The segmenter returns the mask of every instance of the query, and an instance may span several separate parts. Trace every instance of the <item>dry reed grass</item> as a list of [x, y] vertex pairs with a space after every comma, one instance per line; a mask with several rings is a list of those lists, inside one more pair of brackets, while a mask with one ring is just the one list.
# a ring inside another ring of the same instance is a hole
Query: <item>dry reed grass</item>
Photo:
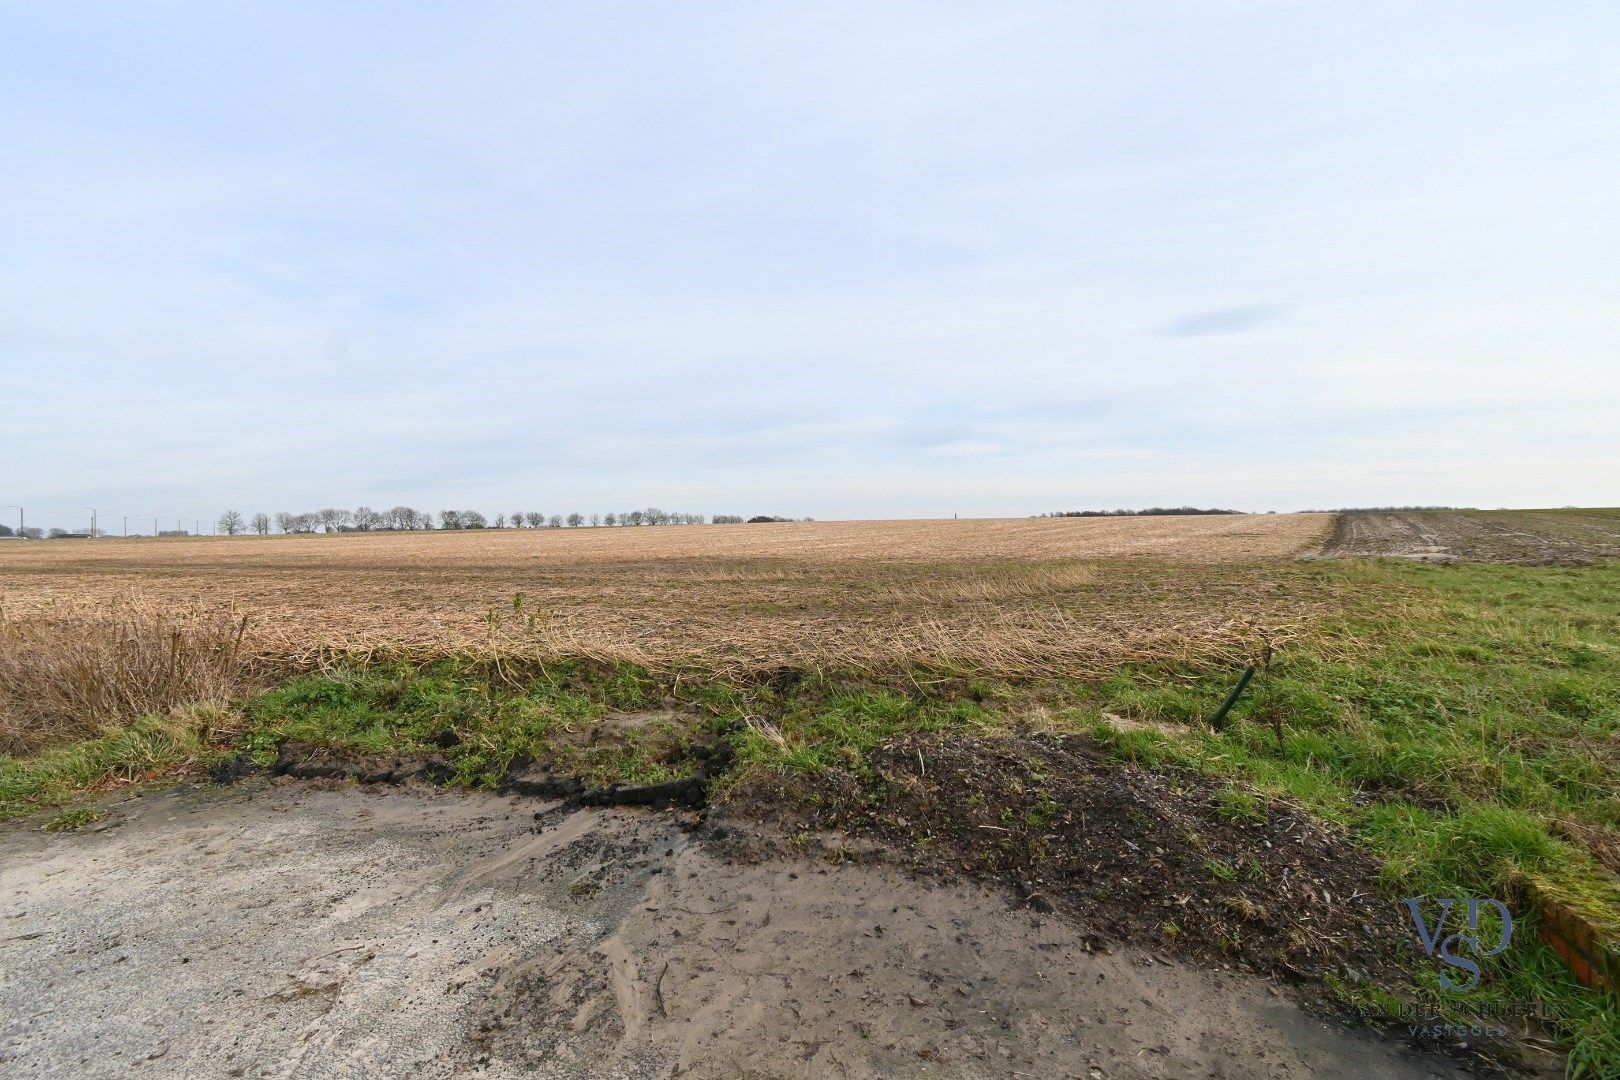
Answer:
[[171, 609], [121, 602], [98, 612], [78, 610], [34, 610], [26, 616], [0, 610], [0, 754], [20, 756], [54, 744], [101, 735], [139, 718], [208, 702], [225, 703], [255, 685], [253, 657], [244, 647], [247, 619], [232, 612], [202, 608]]

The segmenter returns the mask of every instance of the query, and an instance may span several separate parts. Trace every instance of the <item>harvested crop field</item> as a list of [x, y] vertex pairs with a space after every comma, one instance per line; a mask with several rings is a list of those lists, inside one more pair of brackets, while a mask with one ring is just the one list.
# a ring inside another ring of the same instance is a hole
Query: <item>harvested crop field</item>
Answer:
[[1549, 510], [1351, 512], [1342, 514], [1324, 553], [1341, 558], [1373, 556], [1405, 558], [1434, 562], [1471, 561], [1532, 565], [1561, 564], [1576, 565], [1620, 557], [1620, 508], [1570, 508]]
[[712, 668], [758, 669], [817, 662], [848, 665], [962, 664], [997, 674], [1081, 674], [1136, 656], [1228, 646], [1254, 624], [1280, 632], [1312, 610], [1314, 599], [1257, 577], [1260, 568], [1321, 547], [1333, 524], [1329, 515], [807, 523], [747, 525], [73, 542], [21, 545], [0, 552], [0, 594], [7, 615], [64, 622], [103, 621], [116, 611], [226, 609], [245, 617], [248, 652], [276, 664], [302, 664], [339, 654], [425, 658], [471, 652], [587, 656], [660, 664], [694, 661]]

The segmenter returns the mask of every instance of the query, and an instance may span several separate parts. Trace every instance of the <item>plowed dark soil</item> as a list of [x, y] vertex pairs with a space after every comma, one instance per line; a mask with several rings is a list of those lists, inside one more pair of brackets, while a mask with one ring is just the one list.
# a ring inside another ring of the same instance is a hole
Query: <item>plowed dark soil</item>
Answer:
[[1568, 509], [1550, 510], [1351, 512], [1342, 514], [1323, 555], [1332, 558], [1376, 556], [1436, 562], [1470, 561], [1533, 565], [1581, 565], [1620, 557], [1620, 509]]

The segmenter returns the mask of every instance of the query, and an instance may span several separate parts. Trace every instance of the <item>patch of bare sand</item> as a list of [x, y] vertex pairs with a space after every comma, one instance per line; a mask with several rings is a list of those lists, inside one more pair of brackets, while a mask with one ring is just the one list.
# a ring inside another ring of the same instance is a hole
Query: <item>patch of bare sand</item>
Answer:
[[575, 811], [490, 796], [285, 783], [169, 792], [118, 805], [99, 832], [49, 835], [16, 823], [0, 830], [0, 1070], [9, 1075], [150, 1076], [949, 1077], [1420, 1077], [1460, 1075], [1447, 1062], [1312, 1018], [1256, 978], [1190, 967], [1129, 948], [1097, 952], [1082, 926], [1009, 906], [1006, 896], [974, 884], [925, 882], [888, 868], [785, 860], [733, 864], [675, 814]]

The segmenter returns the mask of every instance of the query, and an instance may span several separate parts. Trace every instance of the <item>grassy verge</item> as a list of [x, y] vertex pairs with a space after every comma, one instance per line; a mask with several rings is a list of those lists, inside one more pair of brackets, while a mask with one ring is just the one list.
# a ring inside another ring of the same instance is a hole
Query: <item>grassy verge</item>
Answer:
[[[29, 759], [0, 763], [0, 816], [68, 802], [75, 792], [129, 779], [162, 779], [237, 751], [268, 762], [281, 742], [295, 739], [360, 753], [438, 752], [464, 785], [490, 786], [510, 764], [532, 759], [603, 781], [651, 782], [684, 772], [688, 746], [729, 738], [739, 751], [734, 783], [760, 773], [810, 777], [835, 767], [860, 778], [873, 751], [896, 737], [930, 731], [987, 733], [1039, 726], [1087, 733], [1111, 754], [1147, 765], [1176, 766], [1231, 780], [1234, 814], [1253, 789], [1283, 795], [1355, 834], [1382, 859], [1389, 896], [1515, 897], [1521, 881], [1532, 877], [1601, 910], [1620, 911], [1596, 857], [1620, 831], [1620, 569], [1338, 563], [1279, 567], [1289, 589], [1315, 585], [1351, 600], [1321, 632], [1291, 645], [1255, 680], [1222, 734], [1204, 725], [1237, 675], [1139, 664], [1100, 682], [1017, 684], [931, 670], [883, 681], [828, 673], [802, 673], [742, 684], [618, 665], [560, 662], [513, 670], [451, 661], [428, 668], [379, 667], [305, 678], [247, 701], [236, 712], [175, 713]], [[1571, 1072], [1620, 1076], [1620, 1015], [1613, 998], [1581, 988], [1536, 937], [1533, 917], [1521, 915], [1511, 949], [1484, 962], [1486, 980], [1466, 996], [1439, 991], [1439, 964], [1420, 964], [1420, 989], [1434, 1009], [1460, 1022], [1489, 1019], [1496, 1008], [1545, 1014], [1572, 1051]], [[1346, 996], [1376, 1007], [1377, 991], [1347, 988]]]
[[302, 678], [246, 704], [247, 732], [238, 745], [262, 764], [270, 763], [281, 743], [293, 741], [361, 755], [434, 754], [443, 757], [453, 770], [455, 783], [479, 789], [494, 786], [509, 769], [534, 760], [557, 772], [582, 776], [594, 783], [654, 783], [691, 769], [685, 753], [692, 745], [713, 743], [732, 714], [735, 692], [722, 684], [688, 682], [678, 694], [672, 677], [633, 666], [564, 661], [518, 669], [484, 663], [445, 661], [423, 669], [402, 665], [345, 670], [330, 675]]
[[[1327, 568], [1370, 602], [1345, 612], [1328, 638], [1284, 655], [1257, 679], [1225, 733], [1217, 734], [1198, 722], [1216, 709], [1227, 687], [1207, 680], [1180, 680], [1172, 670], [1135, 669], [1081, 694], [1095, 708], [1133, 719], [1185, 724], [1184, 732], [1092, 721], [1093, 732], [1120, 754], [1151, 764], [1184, 764], [1288, 796], [1360, 836], [1385, 862], [1385, 884], [1393, 895], [1490, 896], [1512, 901], [1527, 877], [1547, 882], [1597, 913], [1620, 914], [1620, 900], [1591, 850], [1563, 839], [1572, 821], [1587, 835], [1614, 837], [1620, 821], [1620, 567], [1532, 568], [1364, 563]], [[1575, 1051], [1571, 1064], [1589, 1075], [1620, 1075], [1620, 1013], [1613, 998], [1581, 988], [1535, 935], [1533, 917], [1523, 916], [1509, 951], [1486, 961], [1486, 983], [1466, 996], [1440, 993], [1437, 970], [1424, 973], [1432, 1005], [1463, 1022], [1500, 1007], [1548, 1012]], [[1399, 594], [1406, 602], [1390, 607], [1377, 599]]]
[[21, 816], [119, 788], [172, 781], [191, 774], [220, 757], [240, 732], [240, 717], [226, 706], [202, 704], [144, 717], [105, 736], [56, 747], [22, 759], [0, 758], [0, 820]]

